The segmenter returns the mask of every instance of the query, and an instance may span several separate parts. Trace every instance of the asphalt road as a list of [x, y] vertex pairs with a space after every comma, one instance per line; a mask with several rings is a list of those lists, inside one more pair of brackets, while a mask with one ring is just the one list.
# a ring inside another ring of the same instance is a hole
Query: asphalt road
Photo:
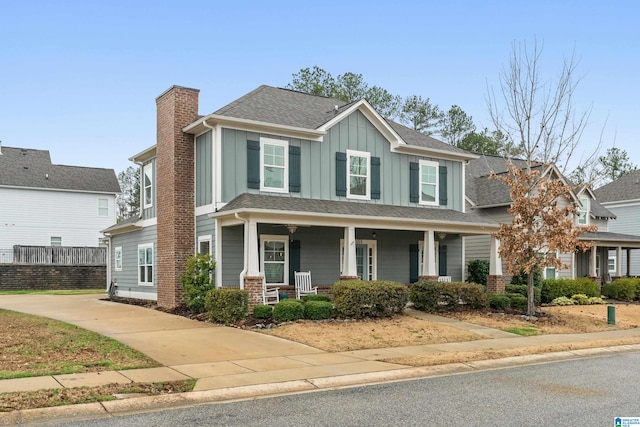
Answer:
[[229, 403], [208, 404], [189, 408], [107, 418], [65, 425], [74, 426], [293, 426], [614, 426], [614, 417], [640, 417], [640, 353], [627, 353], [617, 355], [544, 364], [369, 386]]

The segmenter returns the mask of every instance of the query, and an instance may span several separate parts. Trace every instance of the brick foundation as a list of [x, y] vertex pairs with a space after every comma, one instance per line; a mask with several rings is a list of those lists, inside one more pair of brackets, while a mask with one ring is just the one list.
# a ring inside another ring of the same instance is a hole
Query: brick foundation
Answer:
[[487, 292], [492, 293], [505, 293], [505, 281], [504, 276], [500, 275], [487, 275]]
[[340, 276], [339, 279], [341, 281], [362, 280], [360, 276]]
[[194, 255], [195, 242], [194, 197], [194, 137], [183, 132], [183, 128], [198, 118], [198, 90], [173, 86], [156, 99], [157, 109], [157, 169], [155, 178], [157, 193], [157, 271], [158, 305], [169, 309], [181, 305], [183, 289], [180, 279], [185, 270], [187, 258]]
[[249, 294], [248, 298], [249, 308], [249, 313], [253, 313], [253, 308], [257, 305], [263, 305], [263, 296], [262, 292], [263, 286], [263, 276], [244, 276], [244, 288]]

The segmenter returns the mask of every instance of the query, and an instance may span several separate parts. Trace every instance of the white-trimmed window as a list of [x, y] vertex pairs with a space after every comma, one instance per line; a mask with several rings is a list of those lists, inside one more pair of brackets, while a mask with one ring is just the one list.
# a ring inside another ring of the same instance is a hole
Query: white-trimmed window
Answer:
[[266, 283], [272, 285], [289, 285], [288, 248], [289, 241], [288, 236], [274, 235], [262, 235], [260, 239], [261, 241], [261, 270], [264, 275]]
[[106, 198], [98, 198], [98, 216], [101, 217], [108, 217], [109, 215], [109, 200]]
[[149, 208], [153, 206], [153, 164], [148, 162], [143, 168], [143, 208]]
[[555, 267], [551, 266], [547, 266], [544, 270], [544, 279], [555, 279], [557, 276], [557, 272]]
[[139, 285], [144, 286], [153, 286], [153, 243], [138, 245], [138, 279]]
[[[370, 240], [356, 239], [356, 274], [361, 277], [362, 280], [377, 280], [377, 240]], [[340, 239], [340, 264], [341, 274], [346, 274], [342, 270], [344, 263], [344, 239]]]
[[611, 273], [615, 274], [617, 272], [616, 267], [616, 263], [617, 259], [616, 256], [609, 256], [608, 259], [608, 272]]
[[585, 196], [581, 196], [579, 199], [581, 205], [578, 211], [578, 225], [588, 225], [589, 223], [590, 202], [589, 198]]
[[50, 246], [62, 246], [62, 237], [58, 236], [51, 236], [50, 239]]
[[438, 162], [423, 160], [419, 160], [420, 170], [420, 196], [419, 203], [423, 205], [439, 205], [439, 168]]
[[211, 254], [211, 242], [212, 240], [211, 235], [205, 235], [203, 236], [198, 236], [198, 246], [197, 250], [199, 255]]
[[122, 247], [115, 247], [114, 250], [114, 267], [115, 271], [122, 271]]
[[371, 153], [351, 150], [346, 150], [347, 160], [347, 197], [355, 199], [370, 200], [371, 175], [370, 154]]
[[280, 192], [284, 193], [288, 192], [288, 141], [266, 138], [260, 138], [261, 150], [261, 157], [260, 180], [261, 190], [275, 192]]

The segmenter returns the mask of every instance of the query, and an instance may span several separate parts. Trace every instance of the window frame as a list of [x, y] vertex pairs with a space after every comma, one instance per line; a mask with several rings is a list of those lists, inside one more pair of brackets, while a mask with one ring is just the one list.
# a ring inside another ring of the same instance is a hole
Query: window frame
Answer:
[[[578, 225], [589, 225], [590, 207], [590, 198], [586, 196], [580, 196], [579, 199], [581, 207], [578, 210], [578, 215], [577, 221]], [[582, 218], [584, 218], [584, 222], [582, 222]]]
[[[617, 256], [615, 255], [609, 255], [607, 261], [607, 269], [609, 274], [615, 274], [617, 271]], [[613, 269], [610, 269], [610, 262], [613, 261]]]
[[[153, 173], [153, 163], [151, 162], [143, 165], [142, 182], [142, 197], [143, 209], [145, 209], [153, 207], [153, 190], [154, 186]], [[149, 186], [146, 185], [146, 181], [147, 175], [149, 178]], [[147, 200], [147, 186], [149, 191], [149, 196]]]
[[[98, 210], [97, 215], [99, 217], [109, 217], [109, 199], [107, 198], [98, 198], [97, 201], [98, 207], [97, 205]], [[102, 214], [100, 210], [103, 210], [106, 209], [106, 213]], [[107, 203], [106, 204], [106, 206], [101, 206], [101, 202]]]
[[[196, 253], [201, 255], [208, 254], [212, 255], [212, 236], [210, 235], [202, 235], [198, 236], [197, 241]], [[208, 252], [204, 253], [201, 250], [201, 244], [206, 242], [209, 244], [209, 248]]]
[[[50, 236], [50, 246], [53, 247], [59, 247], [63, 246], [63, 241], [62, 236]], [[54, 239], [59, 239], [59, 243], [54, 243]]]
[[114, 248], [114, 270], [117, 271], [122, 271], [123, 263], [122, 265], [123, 257], [122, 246], [119, 246]]
[[[260, 139], [260, 190], [263, 191], [281, 193], [288, 193], [289, 161], [288, 149], [290, 141], [270, 138], [262, 137]], [[283, 153], [284, 166], [276, 165], [267, 165], [265, 162], [266, 151], [265, 146], [273, 146], [282, 147]], [[265, 180], [265, 167], [277, 168], [281, 168], [283, 172], [282, 188], [267, 186]]]
[[[263, 275], [265, 284], [269, 286], [284, 286], [289, 285], [289, 258], [290, 254], [289, 249], [289, 235], [260, 235], [260, 270]], [[284, 242], [284, 250], [283, 261], [266, 261], [265, 252], [266, 243], [271, 241]], [[267, 277], [265, 269], [265, 263], [268, 264], [284, 263], [283, 282], [267, 282]]]
[[[366, 257], [368, 262], [367, 263], [368, 277], [367, 281], [377, 280], [377, 271], [378, 265], [377, 260], [378, 256], [377, 249], [378, 244], [378, 240], [374, 239], [356, 239], [355, 241], [356, 245], [362, 244], [367, 246], [367, 252]], [[344, 255], [345, 247], [344, 243], [344, 239], [340, 239], [340, 274], [343, 275]]]
[[[137, 254], [138, 274], [138, 286], [154, 286], [153, 276], [155, 268], [154, 249], [154, 243], [148, 243], [146, 244], [139, 244]], [[145, 264], [140, 264], [140, 253], [141, 249], [145, 251]], [[145, 267], [145, 279], [149, 279], [149, 275], [151, 280], [142, 281], [141, 272], [141, 267]], [[151, 249], [151, 264], [147, 263], [148, 259], [147, 260], [148, 249]], [[150, 274], [148, 268], [151, 267]]]
[[[371, 200], [371, 153], [367, 152], [352, 150], [346, 150], [346, 186], [347, 192], [346, 197], [351, 199], [362, 200]], [[351, 180], [352, 176], [357, 177], [364, 176], [354, 174], [352, 175], [350, 166], [352, 157], [361, 157], [366, 158], [366, 173], [365, 177], [366, 181], [365, 188], [365, 195], [352, 194]]]
[[[419, 205], [435, 206], [439, 206], [439, 189], [440, 185], [439, 180], [439, 163], [435, 161], [420, 159], [419, 162], [418, 191], [419, 193]], [[423, 200], [423, 185], [433, 185], [435, 189], [434, 194], [434, 201]], [[434, 169], [435, 183], [427, 182], [423, 181], [423, 168], [430, 167]]]

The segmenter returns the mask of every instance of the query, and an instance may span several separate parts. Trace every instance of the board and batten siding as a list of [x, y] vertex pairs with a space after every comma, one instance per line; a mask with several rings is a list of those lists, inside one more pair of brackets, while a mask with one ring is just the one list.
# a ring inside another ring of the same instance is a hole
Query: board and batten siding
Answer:
[[212, 203], [212, 190], [213, 180], [212, 176], [213, 168], [212, 141], [212, 133], [209, 131], [195, 138], [195, 169], [194, 173], [195, 177], [195, 202], [196, 206], [205, 206]]
[[[146, 162], [141, 166], [140, 171], [140, 196], [142, 215], [142, 219], [151, 219], [156, 217], [157, 203], [157, 163], [155, 158]], [[144, 167], [148, 164], [152, 164], [152, 176], [153, 180], [152, 189], [152, 206], [148, 208], [144, 208]]]
[[[131, 293], [145, 295], [144, 299], [157, 299], [157, 226], [153, 225], [145, 228], [127, 233], [119, 234], [112, 236], [111, 241], [110, 266], [111, 264], [111, 279], [117, 281], [118, 296], [128, 297], [133, 296]], [[148, 244], [154, 243], [153, 286], [138, 286], [138, 245]], [[114, 255], [116, 247], [122, 247], [122, 271], [116, 271]]]
[[222, 265], [222, 287], [239, 287], [239, 276], [244, 267], [244, 229], [242, 225], [237, 226], [223, 227], [221, 237], [223, 250], [221, 255]]
[[[258, 141], [263, 137], [285, 140], [292, 146], [300, 146], [301, 178], [301, 191], [288, 193], [289, 197], [297, 197], [330, 200], [347, 200], [358, 203], [376, 203], [389, 205], [420, 206], [409, 201], [409, 164], [423, 159], [435, 161], [447, 168], [447, 205], [424, 207], [432, 209], [444, 208], [461, 210], [463, 198], [462, 189], [462, 166], [460, 162], [390, 152], [390, 144], [374, 126], [357, 110], [329, 130], [321, 142], [223, 128], [222, 133], [222, 202], [228, 202], [237, 196], [247, 192], [258, 193], [259, 190], [249, 189], [247, 185], [247, 140]], [[381, 198], [376, 200], [355, 200], [336, 195], [336, 152], [346, 152], [347, 149], [368, 152], [374, 157], [379, 157], [381, 161], [380, 172]]]
[[[12, 188], [0, 188], [0, 250], [7, 250], [17, 245], [50, 246], [52, 236], [62, 238], [62, 246], [98, 246], [102, 235], [100, 231], [107, 228], [116, 222], [115, 208], [115, 194], [104, 194]], [[98, 199], [108, 199], [108, 216], [99, 216], [98, 209]]]

